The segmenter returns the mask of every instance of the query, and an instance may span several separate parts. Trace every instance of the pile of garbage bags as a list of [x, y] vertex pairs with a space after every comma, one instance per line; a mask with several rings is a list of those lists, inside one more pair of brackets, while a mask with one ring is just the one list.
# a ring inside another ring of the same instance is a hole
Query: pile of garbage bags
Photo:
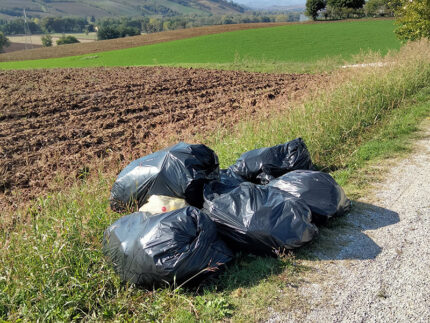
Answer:
[[317, 225], [332, 217], [341, 215], [349, 211], [350, 203], [343, 190], [330, 175], [314, 170], [308, 149], [301, 138], [277, 146], [253, 150], [242, 154], [233, 165], [220, 171], [218, 158], [214, 151], [204, 145], [193, 145], [181, 143], [133, 161], [120, 173], [112, 188], [110, 200], [112, 210], [121, 213], [132, 213], [119, 219], [105, 231], [103, 242], [104, 251], [122, 280], [149, 287], [165, 283], [178, 283], [187, 282], [210, 272], [226, 264], [234, 258], [234, 254], [246, 252], [258, 255], [270, 255], [288, 249], [298, 248], [312, 240], [318, 232]]

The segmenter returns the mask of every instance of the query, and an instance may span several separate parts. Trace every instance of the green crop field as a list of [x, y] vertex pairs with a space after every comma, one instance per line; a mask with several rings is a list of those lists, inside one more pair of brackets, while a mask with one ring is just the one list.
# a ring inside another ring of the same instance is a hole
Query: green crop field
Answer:
[[188, 66], [195, 64], [231, 64], [238, 60], [268, 61], [285, 63], [314, 62], [323, 59], [336, 57], [346, 60], [363, 51], [379, 51], [382, 55], [393, 49], [399, 49], [401, 44], [394, 36], [394, 22], [390, 20], [359, 20], [346, 22], [311, 24], [295, 24], [278, 27], [237, 31], [180, 40], [134, 48], [70, 57], [50, 59], [0, 63], [0, 69], [46, 68], [73, 67], [152, 65], [165, 65]]

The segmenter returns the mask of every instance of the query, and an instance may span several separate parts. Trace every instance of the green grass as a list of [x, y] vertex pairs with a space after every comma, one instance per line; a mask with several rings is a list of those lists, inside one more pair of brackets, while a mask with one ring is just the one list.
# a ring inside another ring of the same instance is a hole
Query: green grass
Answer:
[[[371, 139], [366, 141], [357, 148], [347, 166], [331, 173], [337, 181], [346, 189], [351, 197], [358, 198], [366, 194], [372, 187], [371, 183], [376, 179], [383, 179], [385, 169], [380, 165], [387, 165], [387, 159], [402, 156], [412, 151], [413, 147], [412, 140], [420, 136], [416, 134], [420, 129], [421, 121], [430, 115], [430, 87], [425, 87], [414, 96], [406, 107], [401, 109], [396, 109], [386, 118], [382, 121], [382, 125], [375, 131], [371, 131], [368, 135]], [[430, 122], [426, 122], [427, 127]]]
[[[121, 282], [101, 253], [101, 242], [104, 229], [119, 217], [109, 209], [108, 198], [113, 177], [101, 173], [85, 182], [78, 181], [70, 188], [40, 199], [28, 210], [23, 210], [12, 215], [12, 226], [0, 231], [0, 319], [15, 321], [21, 319], [32, 321], [40, 320], [55, 321], [82, 319], [93, 321], [107, 320], [170, 321], [184, 322], [226, 320], [245, 322], [268, 319], [268, 307], [279, 313], [296, 307], [306, 310], [309, 305], [296, 291], [305, 271], [313, 270], [304, 266], [301, 259], [307, 259], [313, 247], [296, 252], [296, 257], [289, 255], [277, 258], [243, 257], [230, 264], [226, 272], [199, 288], [177, 289], [173, 286], [156, 290], [141, 290]], [[423, 119], [430, 115], [430, 43], [422, 43], [405, 46], [398, 54], [385, 58], [396, 64], [377, 69], [367, 68], [348, 73], [342, 72], [333, 76], [341, 86], [320, 92], [301, 105], [272, 116], [270, 122], [262, 115], [260, 119], [245, 121], [236, 127], [231, 135], [224, 129], [219, 129], [216, 133], [200, 135], [201, 141], [211, 146], [217, 153], [223, 166], [230, 165], [240, 153], [249, 149], [276, 144], [300, 136], [306, 140], [314, 161], [319, 167], [332, 170], [337, 180], [357, 197], [356, 189], [369, 184], [373, 178], [359, 179], [356, 174], [368, 176], [369, 166], [391, 156], [407, 151], [414, 133]]]
[[383, 118], [402, 105], [409, 98], [427, 87], [430, 79], [429, 70], [430, 53], [427, 42], [420, 44], [411, 44], [401, 50], [399, 54], [393, 54], [385, 58], [385, 61], [396, 63], [383, 68], [365, 68], [352, 70], [333, 75], [334, 79], [338, 78], [342, 86], [336, 89], [317, 93], [301, 106], [295, 107], [286, 113], [273, 114], [269, 120], [246, 121], [238, 125], [235, 132], [229, 135], [222, 132], [209, 143], [223, 156], [224, 166], [232, 163], [242, 152], [260, 147], [281, 143], [299, 137], [303, 137], [312, 153], [313, 159], [326, 170], [333, 170], [346, 167], [347, 163], [356, 152], [357, 146], [373, 135], [370, 129], [381, 127]]
[[73, 67], [152, 65], [198, 66], [211, 67], [235, 64], [235, 68], [242, 66], [238, 62], [245, 61], [254, 62], [255, 66], [264, 63], [271, 65], [288, 64], [314, 64], [320, 60], [333, 59], [337, 62], [349, 60], [361, 52], [370, 50], [380, 52], [382, 56], [391, 50], [400, 48], [400, 42], [393, 36], [394, 25], [392, 20], [375, 20], [363, 21], [314, 24], [293, 24], [279, 27], [237, 31], [174, 41], [134, 48], [70, 57], [50, 59], [0, 63], [0, 69], [46, 68]]

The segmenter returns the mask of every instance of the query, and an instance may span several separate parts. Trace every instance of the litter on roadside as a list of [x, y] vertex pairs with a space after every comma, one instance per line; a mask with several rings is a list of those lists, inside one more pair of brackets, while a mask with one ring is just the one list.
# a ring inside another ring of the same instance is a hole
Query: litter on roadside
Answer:
[[150, 196], [155, 195], [159, 195], [180, 198], [186, 200], [188, 204], [201, 208], [203, 203], [203, 197], [201, 193], [205, 183], [219, 178], [219, 164], [217, 155], [209, 148], [204, 145], [190, 145], [182, 142], [173, 146], [138, 159], [132, 162], [121, 171], [111, 190], [111, 207], [114, 211], [121, 212], [125, 212], [130, 209], [138, 210], [147, 202]]
[[241, 155], [237, 161], [233, 165], [229, 167], [232, 173], [246, 181], [258, 184], [266, 184], [271, 180], [293, 170], [302, 169], [312, 169], [312, 164], [310, 155], [304, 142], [300, 137], [294, 140], [280, 145], [252, 150]]
[[122, 279], [129, 282], [148, 287], [175, 282], [187, 282], [214, 270], [233, 259], [233, 253], [246, 252], [261, 255], [273, 255], [278, 251], [297, 248], [311, 241], [318, 232], [316, 225], [334, 216], [345, 214], [350, 208], [350, 203], [343, 190], [329, 174], [311, 170], [313, 166], [308, 149], [301, 137], [284, 144], [243, 153], [231, 167], [220, 171], [217, 154], [206, 146], [181, 143], [133, 161], [119, 174], [111, 192], [111, 208], [118, 213], [132, 209], [141, 211], [121, 217], [105, 231], [103, 244], [105, 253]]
[[152, 195], [144, 205], [140, 207], [139, 212], [146, 212], [152, 215], [162, 213], [173, 211], [188, 206], [184, 199], [177, 198], [173, 197], [158, 195]]
[[123, 280], [136, 284], [148, 286], [158, 285], [165, 282], [170, 284], [174, 282], [181, 283], [198, 274], [208, 273], [231, 260], [234, 256], [223, 241], [218, 238], [215, 224], [210, 220], [208, 216], [196, 208], [192, 207], [186, 207], [181, 209], [152, 216], [146, 213], [139, 212], [122, 217], [109, 227], [104, 233], [104, 252], [113, 264], [114, 268]]
[[302, 199], [309, 207], [312, 212], [313, 222], [322, 223], [334, 216], [344, 215], [350, 208], [350, 202], [347, 198], [342, 188], [329, 174], [317, 171], [301, 170], [297, 170], [288, 173], [270, 182], [268, 186], [276, 187], [297, 197]]
[[219, 234], [235, 252], [245, 251], [255, 254], [270, 254], [278, 250], [297, 248], [312, 240], [318, 230], [311, 222], [311, 211], [304, 201], [274, 187], [257, 185], [250, 183], [243, 183], [236, 187], [227, 187], [221, 194], [216, 182], [205, 187], [204, 193], [205, 199], [204, 210], [217, 225]]

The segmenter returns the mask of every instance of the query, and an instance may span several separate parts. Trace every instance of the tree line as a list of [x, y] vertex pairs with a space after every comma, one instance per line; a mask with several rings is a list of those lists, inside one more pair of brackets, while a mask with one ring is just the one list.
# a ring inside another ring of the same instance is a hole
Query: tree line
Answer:
[[[272, 22], [289, 22], [300, 21], [301, 11], [290, 11], [286, 12], [276, 11], [256, 11], [245, 14], [229, 15], [218, 15], [200, 16], [196, 15], [168, 17], [135, 17], [103, 18], [96, 20], [94, 16], [85, 18], [75, 17], [59, 17], [31, 18], [26, 21], [31, 34], [46, 34], [41, 38], [43, 46], [48, 47], [53, 44], [51, 33], [85, 33], [97, 31], [97, 36], [98, 40], [110, 39], [164, 31], [204, 26], [230, 24], [249, 23]], [[0, 20], [0, 51], [10, 43], [5, 36], [25, 34], [25, 24], [23, 18], [19, 18], [11, 20]], [[75, 37], [63, 35], [57, 42], [57, 45], [80, 42]]]
[[[85, 18], [77, 17], [59, 17], [31, 18], [27, 20], [28, 27], [32, 34], [54, 33], [84, 33], [99, 31], [99, 39], [108, 39], [135, 35], [143, 33], [149, 33], [203, 26], [227, 24], [268, 22], [288, 22], [299, 21], [300, 17], [300, 12], [251, 12], [248, 14], [201, 16], [196, 15], [167, 17], [132, 17], [110, 18], [103, 18], [96, 20], [94, 16]], [[11, 20], [0, 20], [0, 31], [5, 35], [14, 35], [25, 34], [25, 28], [24, 19], [19, 18]]]
[[388, 1], [386, 0], [367, 0], [369, 1], [361, 0], [307, 0], [306, 5], [306, 15], [314, 20], [321, 19], [338, 19], [366, 17], [393, 17], [397, 8], [401, 0]]
[[[94, 24], [91, 20], [91, 18], [69, 17], [46, 17], [41, 19], [35, 18], [28, 19], [27, 22], [29, 29], [32, 34], [53, 33], [75, 33], [90, 32], [94, 31]], [[23, 17], [11, 20], [0, 20], [0, 30], [6, 35], [16, 35], [25, 33], [25, 26]]]
[[246, 23], [273, 22], [292, 22], [300, 20], [300, 12], [272, 13], [267, 13], [255, 12], [250, 14], [213, 16], [189, 16], [167, 17], [146, 17], [132, 18], [128, 17], [118, 18], [105, 18], [97, 21], [98, 39], [101, 40], [136, 35], [143, 33], [150, 33], [204, 26]]

